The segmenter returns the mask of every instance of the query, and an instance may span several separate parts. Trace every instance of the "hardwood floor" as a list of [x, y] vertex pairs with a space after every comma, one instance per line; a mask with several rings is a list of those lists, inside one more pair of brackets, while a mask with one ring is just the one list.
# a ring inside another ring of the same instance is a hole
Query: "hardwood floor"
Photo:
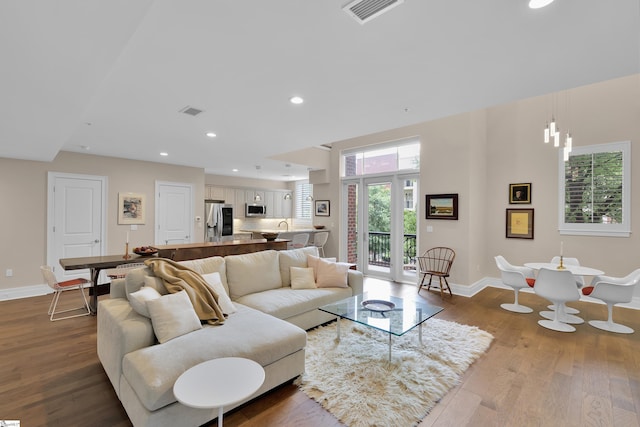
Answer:
[[[419, 297], [446, 308], [436, 317], [479, 327], [493, 334], [495, 338], [488, 352], [468, 369], [459, 386], [450, 391], [419, 426], [640, 426], [640, 311], [614, 308], [614, 319], [635, 329], [632, 335], [610, 334], [585, 324], [577, 326], [577, 332], [568, 334], [551, 331], [537, 325], [538, 313], [548, 303], [533, 294], [521, 294], [520, 302], [535, 309], [532, 314], [514, 314], [501, 309], [499, 304], [513, 301], [513, 292], [489, 287], [472, 298], [456, 297], [442, 301], [439, 295], [422, 290]], [[0, 302], [0, 419], [20, 419], [23, 426], [127, 426], [131, 425], [97, 358], [96, 351], [96, 318], [88, 316], [50, 323], [46, 314], [50, 296]], [[287, 384], [225, 415], [225, 427], [271, 426], [341, 426], [336, 419], [292, 385]], [[374, 292], [388, 292], [397, 296], [415, 295], [416, 287], [367, 278], [364, 289]], [[570, 305], [579, 309], [585, 320], [606, 318], [606, 306], [579, 302]]]

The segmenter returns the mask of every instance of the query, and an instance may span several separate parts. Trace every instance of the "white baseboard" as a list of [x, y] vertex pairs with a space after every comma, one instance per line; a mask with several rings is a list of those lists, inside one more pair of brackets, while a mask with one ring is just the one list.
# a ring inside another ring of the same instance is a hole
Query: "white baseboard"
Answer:
[[50, 294], [54, 291], [46, 284], [41, 285], [34, 285], [15, 288], [11, 288], [5, 289], [0, 290], [0, 301], [11, 300], [45, 295]]

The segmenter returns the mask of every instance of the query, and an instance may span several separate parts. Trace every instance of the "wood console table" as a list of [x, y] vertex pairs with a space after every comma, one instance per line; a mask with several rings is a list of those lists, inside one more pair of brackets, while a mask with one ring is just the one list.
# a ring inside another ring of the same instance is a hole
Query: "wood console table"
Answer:
[[153, 246], [158, 249], [158, 257], [167, 258], [177, 261], [181, 261], [205, 258], [215, 256], [222, 256], [243, 254], [257, 252], [267, 250], [287, 250], [287, 243], [291, 240], [285, 239], [278, 239], [271, 241], [264, 239], [250, 239], [246, 240], [236, 240], [224, 242], [211, 242], [169, 245]]
[[98, 281], [99, 275], [101, 270], [114, 268], [123, 264], [140, 263], [151, 257], [144, 257], [133, 254], [127, 259], [123, 259], [123, 255], [114, 255], [98, 256], [60, 259], [59, 262], [64, 270], [74, 270], [89, 269], [90, 273], [92, 286], [89, 290], [90, 298], [90, 309], [92, 314], [96, 314], [97, 308], [97, 296], [108, 293], [110, 288], [108, 283], [99, 286]]

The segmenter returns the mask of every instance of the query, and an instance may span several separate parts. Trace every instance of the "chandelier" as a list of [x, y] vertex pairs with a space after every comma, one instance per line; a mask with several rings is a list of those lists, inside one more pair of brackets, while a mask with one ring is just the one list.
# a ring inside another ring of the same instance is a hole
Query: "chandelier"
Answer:
[[[555, 118], [555, 114], [552, 113], [550, 121], [547, 121], [544, 130], [544, 143], [547, 144], [553, 139], [553, 143], [556, 148], [560, 147], [561, 134], [559, 126]], [[569, 153], [571, 153], [572, 149], [572, 138], [571, 134], [568, 130], [565, 135], [565, 140], [563, 150], [564, 157], [564, 161], [568, 161], [569, 157]]]

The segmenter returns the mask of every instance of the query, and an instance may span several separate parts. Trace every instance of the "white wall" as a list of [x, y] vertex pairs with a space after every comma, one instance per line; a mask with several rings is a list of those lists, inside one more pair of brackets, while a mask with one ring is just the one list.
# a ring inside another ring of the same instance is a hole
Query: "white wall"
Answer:
[[[339, 163], [341, 150], [370, 145], [417, 136], [421, 142], [420, 210], [418, 228], [419, 252], [438, 245], [450, 246], [456, 250], [457, 256], [452, 272], [451, 282], [462, 285], [470, 285], [484, 277], [498, 277], [493, 257], [500, 253], [516, 264], [532, 261], [546, 261], [559, 252], [560, 242], [564, 242], [565, 255], [579, 258], [583, 264], [599, 268], [612, 275], [625, 275], [640, 266], [640, 260], [634, 255], [640, 245], [640, 238], [636, 232], [628, 238], [573, 236], [560, 236], [558, 229], [558, 149], [542, 142], [543, 128], [551, 113], [552, 97], [544, 96], [509, 104], [333, 143], [330, 191], [333, 206], [339, 203]], [[561, 126], [569, 122], [575, 146], [621, 141], [632, 141], [632, 168], [640, 164], [640, 151], [637, 146], [640, 136], [640, 74], [575, 89], [558, 95], [556, 99], [568, 99], [565, 106], [559, 105], [556, 116]], [[459, 193], [459, 221], [424, 220], [424, 195], [430, 193]], [[506, 210], [510, 207], [530, 207], [535, 209], [535, 235], [533, 240], [505, 238]], [[532, 182], [532, 205], [508, 205], [509, 183]], [[632, 172], [632, 227], [640, 225], [640, 198], [636, 189], [640, 189], [640, 174]], [[426, 225], [433, 226], [434, 232], [426, 233]]]

